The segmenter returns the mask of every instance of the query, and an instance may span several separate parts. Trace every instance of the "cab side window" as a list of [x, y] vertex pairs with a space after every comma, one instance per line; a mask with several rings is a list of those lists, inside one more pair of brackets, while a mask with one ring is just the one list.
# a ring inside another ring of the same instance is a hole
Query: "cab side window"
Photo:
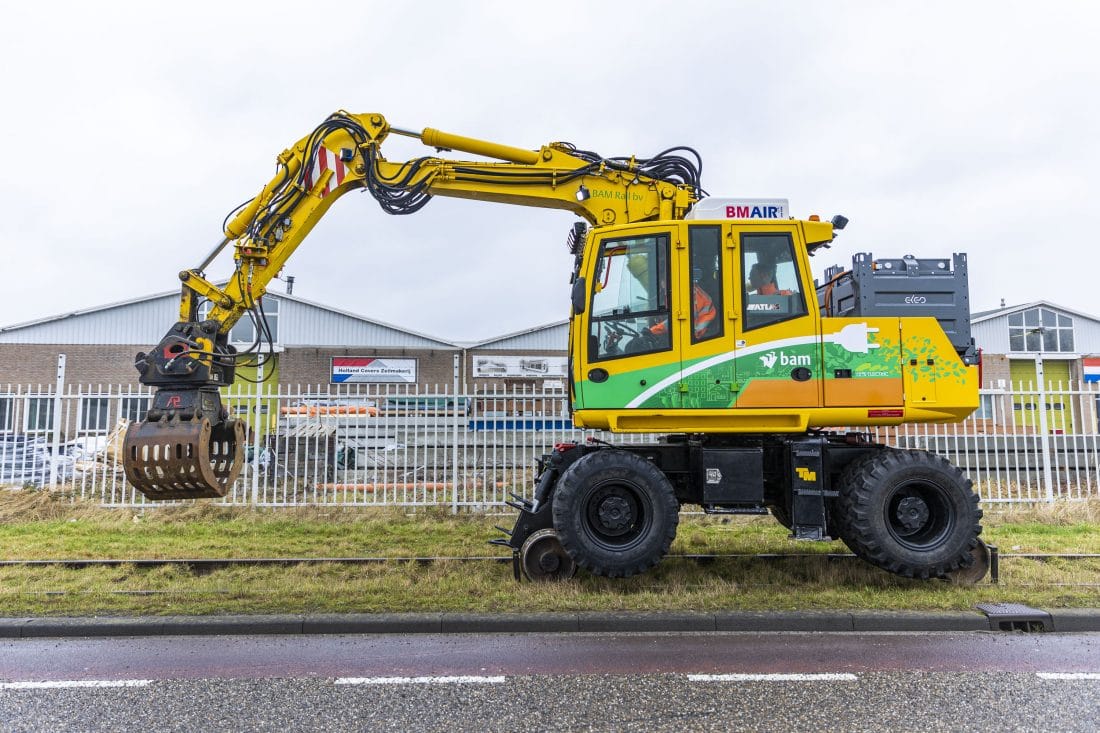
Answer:
[[689, 230], [689, 253], [692, 282], [692, 344], [714, 339], [723, 335], [723, 313], [721, 253], [721, 228], [716, 226], [692, 226]]
[[592, 362], [671, 349], [669, 289], [669, 236], [659, 235], [602, 241], [593, 279], [590, 314], [589, 357]]
[[742, 235], [741, 243], [743, 283], [743, 317], [746, 331], [807, 315], [806, 303], [790, 234], [784, 233], [747, 233]]

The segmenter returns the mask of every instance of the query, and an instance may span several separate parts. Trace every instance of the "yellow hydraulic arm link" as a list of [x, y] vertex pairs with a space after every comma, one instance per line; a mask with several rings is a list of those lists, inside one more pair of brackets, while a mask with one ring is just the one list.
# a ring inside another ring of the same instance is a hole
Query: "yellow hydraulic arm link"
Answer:
[[[227, 340], [234, 323], [247, 314], [262, 319], [258, 305], [268, 285], [335, 200], [351, 190], [366, 188], [389, 214], [413, 213], [435, 195], [571, 211], [596, 226], [652, 220], [682, 219], [700, 195], [697, 176], [686, 174], [673, 155], [655, 167], [633, 158], [603, 158], [565, 143], [550, 143], [534, 151], [427, 129], [418, 132], [392, 127], [380, 113], [352, 114], [340, 110], [277, 157], [277, 172], [260, 193], [227, 220], [222, 239], [197, 268], [181, 272], [180, 320], [151, 352], [137, 355], [141, 383], [159, 387], [145, 422], [132, 425], [126, 435], [124, 464], [129, 481], [151, 499], [222, 497], [243, 466], [244, 426], [222, 407], [217, 388], [233, 383], [234, 353]], [[380, 148], [390, 134], [416, 138], [440, 152], [458, 151], [500, 161], [460, 161], [431, 156], [396, 163], [385, 160]], [[230, 242], [234, 245], [235, 272], [223, 287], [209, 280], [204, 271]], [[200, 300], [208, 300], [212, 307], [200, 323], [198, 316]]]

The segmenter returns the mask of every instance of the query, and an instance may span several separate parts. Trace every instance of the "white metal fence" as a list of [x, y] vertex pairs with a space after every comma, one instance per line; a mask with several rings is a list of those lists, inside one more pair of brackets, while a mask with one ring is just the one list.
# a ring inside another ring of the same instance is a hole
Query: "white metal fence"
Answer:
[[[229, 410], [250, 425], [246, 468], [223, 502], [269, 506], [320, 505], [360, 505], [484, 507], [501, 505], [512, 492], [530, 494], [536, 457], [560, 442], [596, 437], [613, 442], [643, 442], [656, 436], [600, 434], [572, 427], [564, 393], [515, 389], [466, 393], [449, 386], [427, 389], [391, 385], [329, 386], [291, 388], [262, 387], [226, 395]], [[962, 423], [947, 425], [909, 425], [872, 431], [887, 444], [937, 451], [970, 474], [985, 502], [1025, 502], [1100, 496], [1100, 438], [1097, 427], [1100, 385], [982, 392], [982, 409]], [[121, 464], [121, 430], [128, 421], [143, 418], [151, 393], [127, 388], [66, 384], [45, 387], [0, 386], [0, 485], [60, 486], [79, 496], [113, 506], [142, 505], [146, 500], [124, 480]]]

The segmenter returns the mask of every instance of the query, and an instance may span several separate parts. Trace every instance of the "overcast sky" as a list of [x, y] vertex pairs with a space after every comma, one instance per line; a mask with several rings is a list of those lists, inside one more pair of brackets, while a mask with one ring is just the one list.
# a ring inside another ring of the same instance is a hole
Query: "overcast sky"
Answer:
[[[759, 2], [362, 2], [321, 5], [297, 2], [42, 2], [3, 4], [0, 91], [6, 165], [0, 173], [2, 195], [0, 324], [6, 325], [178, 288], [177, 271], [197, 265], [217, 239], [225, 212], [256, 193], [273, 172], [274, 156], [335, 110], [383, 113], [395, 127], [439, 129], [527, 148], [562, 139], [602, 154], [648, 156], [673, 145], [691, 145], [704, 156], [703, 185], [712, 195], [789, 198], [794, 216], [845, 214], [852, 221], [832, 248], [815, 258], [815, 274], [864, 250], [879, 256], [969, 254], [973, 310], [1043, 299], [1100, 316], [1096, 217], [1100, 183], [1100, 4], [1087, 2]], [[437, 198], [415, 216], [389, 217], [367, 194], [353, 193], [339, 201], [289, 262], [296, 295], [446, 339], [474, 340], [565, 319], [568, 313], [570, 260], [563, 241], [575, 217], [565, 212]], [[401, 141], [384, 151], [390, 159], [420, 155], [428, 150]], [[211, 274], [229, 274], [225, 260]]]

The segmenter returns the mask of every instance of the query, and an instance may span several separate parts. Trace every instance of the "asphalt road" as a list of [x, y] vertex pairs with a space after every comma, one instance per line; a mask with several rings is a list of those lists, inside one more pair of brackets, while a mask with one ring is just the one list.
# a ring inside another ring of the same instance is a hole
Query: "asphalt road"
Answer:
[[867, 634], [567, 634], [262, 637], [181, 637], [13, 640], [0, 643], [0, 731], [135, 730], [391, 730], [594, 731], [769, 730], [1096, 730], [1100, 719], [1100, 634], [913, 633]]

